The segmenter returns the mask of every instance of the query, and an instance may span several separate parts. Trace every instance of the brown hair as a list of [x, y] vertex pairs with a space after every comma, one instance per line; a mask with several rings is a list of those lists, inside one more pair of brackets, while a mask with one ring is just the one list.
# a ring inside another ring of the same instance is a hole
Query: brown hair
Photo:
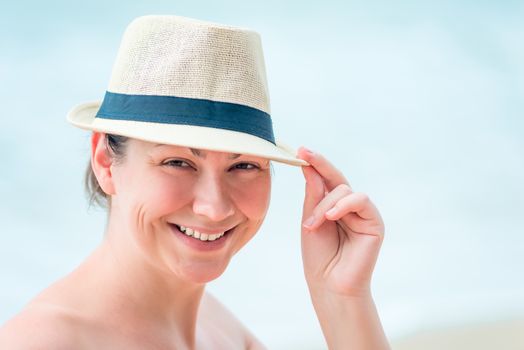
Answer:
[[[108, 207], [110, 204], [110, 199], [100, 186], [91, 166], [91, 161], [89, 161], [85, 172], [84, 184], [88, 200], [90, 206], [94, 204], [103, 207]], [[123, 160], [125, 156], [125, 148], [128, 138], [124, 136], [109, 134], [104, 135], [107, 150], [110, 152], [110, 156], [116, 161], [119, 162]]]

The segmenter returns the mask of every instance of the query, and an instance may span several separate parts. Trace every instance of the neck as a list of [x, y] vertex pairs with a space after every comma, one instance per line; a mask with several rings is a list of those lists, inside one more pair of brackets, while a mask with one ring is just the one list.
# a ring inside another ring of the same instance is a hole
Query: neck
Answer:
[[95, 319], [100, 318], [109, 324], [115, 325], [122, 330], [126, 329], [134, 335], [141, 332], [148, 333], [147, 337], [151, 337], [153, 331], [157, 339], [163, 337], [179, 344], [179, 348], [194, 348], [197, 317], [200, 301], [204, 292], [205, 284], [199, 284], [178, 279], [174, 274], [156, 268], [147, 262], [133, 247], [129, 240], [118, 239], [119, 235], [126, 232], [113, 232], [110, 224], [104, 240], [101, 244], [91, 255], [72, 275], [73, 279], [83, 286], [82, 290], [87, 294], [83, 300], [92, 300], [95, 305], [85, 305], [86, 311]]

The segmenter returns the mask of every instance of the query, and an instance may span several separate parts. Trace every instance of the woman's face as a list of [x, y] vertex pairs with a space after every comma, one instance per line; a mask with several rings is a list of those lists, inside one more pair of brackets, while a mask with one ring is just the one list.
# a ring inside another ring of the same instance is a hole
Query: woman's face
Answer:
[[123, 162], [110, 166], [115, 190], [111, 202], [111, 221], [116, 217], [121, 227], [125, 228], [125, 239], [131, 238], [149, 263], [165, 272], [174, 273], [183, 279], [201, 283], [215, 279], [225, 270], [232, 256], [250, 240], [261, 226], [269, 205], [271, 186], [270, 161], [260, 157], [194, 149], [179, 146], [163, 145], [129, 139], [126, 148], [126, 154]]

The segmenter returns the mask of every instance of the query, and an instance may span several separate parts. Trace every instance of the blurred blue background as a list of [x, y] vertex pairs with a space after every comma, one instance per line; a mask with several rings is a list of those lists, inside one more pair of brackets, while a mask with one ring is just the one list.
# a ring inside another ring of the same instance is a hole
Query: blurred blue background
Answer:
[[[65, 115], [76, 103], [103, 98], [124, 28], [135, 17], [147, 14], [173, 14], [253, 28], [262, 35], [276, 136], [294, 147], [304, 145], [323, 154], [345, 173], [356, 191], [367, 192], [381, 211], [386, 224], [386, 236], [373, 279], [373, 293], [388, 338], [397, 339], [419, 330], [524, 316], [524, 227], [524, 3], [520, 1], [286, 1], [93, 1], [85, 2], [57, 1], [13, 1], [3, 4], [0, 14], [0, 91], [2, 111], [0, 121], [0, 324], [18, 312], [31, 297], [79, 264], [101, 240], [106, 216], [102, 209], [88, 209], [83, 190], [83, 174], [88, 158], [88, 133], [66, 124]], [[300, 169], [276, 164], [271, 209], [259, 234], [233, 261], [226, 273], [208, 286], [270, 349], [322, 349], [325, 345], [308, 294], [301, 266], [299, 232], [304, 183]]]

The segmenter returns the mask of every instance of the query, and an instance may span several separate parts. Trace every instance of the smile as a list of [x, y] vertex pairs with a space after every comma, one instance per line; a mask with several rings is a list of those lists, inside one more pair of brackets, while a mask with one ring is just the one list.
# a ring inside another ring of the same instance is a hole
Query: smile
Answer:
[[175, 224], [175, 225], [179, 230], [187, 236], [191, 237], [200, 241], [214, 241], [219, 239], [232, 230], [232, 229], [219, 233], [211, 234], [207, 233], [203, 233], [191, 228]]

